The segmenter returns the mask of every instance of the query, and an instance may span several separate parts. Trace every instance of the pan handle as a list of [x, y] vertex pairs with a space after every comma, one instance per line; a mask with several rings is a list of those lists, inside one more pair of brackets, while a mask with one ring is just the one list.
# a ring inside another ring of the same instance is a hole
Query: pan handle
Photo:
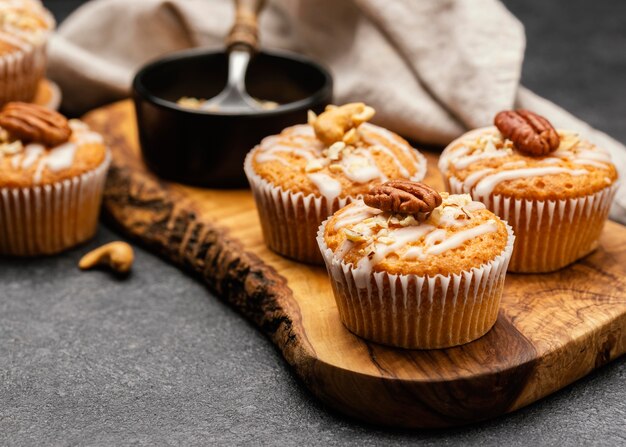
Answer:
[[230, 31], [226, 39], [226, 45], [229, 51], [235, 49], [241, 49], [246, 50], [252, 53], [258, 51], [259, 47], [258, 26], [257, 16], [265, 5], [266, 0], [234, 0], [235, 8], [235, 22]]

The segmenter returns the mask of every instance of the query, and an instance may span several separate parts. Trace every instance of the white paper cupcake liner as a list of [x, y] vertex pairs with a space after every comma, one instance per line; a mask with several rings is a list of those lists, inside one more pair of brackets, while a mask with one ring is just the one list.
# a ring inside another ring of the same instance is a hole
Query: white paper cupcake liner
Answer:
[[47, 62], [47, 46], [45, 41], [36, 45], [20, 43], [20, 48], [0, 56], [0, 105], [12, 101], [30, 101], [34, 98], [40, 81], [44, 78]]
[[607, 220], [613, 199], [618, 187], [615, 183], [593, 194], [571, 199], [545, 201], [514, 199], [498, 195], [479, 196], [454, 176], [447, 180], [448, 190], [454, 194], [469, 193], [475, 200], [483, 202], [487, 208], [512, 225], [516, 235], [515, 247], [509, 269], [515, 272], [548, 272], [562, 268], [593, 251], [596, 247], [605, 222]]
[[[255, 173], [252, 166], [253, 149], [247, 156], [244, 163], [244, 169], [256, 202], [265, 242], [270, 249], [286, 257], [302, 262], [321, 265], [324, 261], [317, 245], [316, 237], [319, 226], [326, 218], [345, 206], [362, 197], [352, 197], [336, 198], [331, 201], [323, 196], [317, 196], [313, 193], [306, 195], [301, 192], [291, 192], [272, 184]], [[419, 181], [423, 178], [425, 170], [420, 168], [412, 180]], [[425, 158], [419, 154], [420, 165], [426, 163]]]
[[93, 170], [76, 177], [51, 184], [24, 188], [0, 188], [0, 255], [29, 256], [57, 253], [87, 240], [95, 234], [97, 225], [105, 180], [110, 161], [109, 152], [102, 164]]
[[459, 274], [428, 276], [391, 274], [384, 272], [358, 272], [350, 265], [335, 257], [323, 238], [327, 219], [319, 228], [317, 241], [328, 271], [341, 320], [350, 331], [363, 338], [383, 344], [412, 349], [432, 349], [449, 347], [466, 343], [479, 338], [489, 331], [496, 321], [506, 273], [513, 249], [515, 237], [512, 228], [507, 224], [508, 239], [504, 250], [488, 263]]

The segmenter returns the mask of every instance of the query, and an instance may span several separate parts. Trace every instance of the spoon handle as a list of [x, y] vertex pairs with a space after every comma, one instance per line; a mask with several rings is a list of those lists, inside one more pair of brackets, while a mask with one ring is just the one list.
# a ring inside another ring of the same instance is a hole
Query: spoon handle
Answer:
[[226, 39], [226, 44], [229, 51], [233, 49], [244, 49], [250, 52], [254, 52], [258, 51], [259, 45], [257, 15], [265, 5], [265, 0], [234, 0], [235, 6], [235, 22]]

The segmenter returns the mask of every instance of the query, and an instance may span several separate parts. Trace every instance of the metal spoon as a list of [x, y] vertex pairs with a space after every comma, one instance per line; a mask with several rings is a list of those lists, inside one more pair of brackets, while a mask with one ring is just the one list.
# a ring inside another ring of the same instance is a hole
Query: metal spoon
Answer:
[[245, 78], [248, 65], [251, 57], [258, 49], [258, 30], [257, 15], [265, 4], [265, 0], [235, 0], [235, 22], [227, 37], [226, 42], [229, 59], [227, 85], [218, 95], [202, 103], [200, 109], [226, 112], [239, 113], [254, 110], [263, 110], [262, 105], [247, 93], [245, 85]]

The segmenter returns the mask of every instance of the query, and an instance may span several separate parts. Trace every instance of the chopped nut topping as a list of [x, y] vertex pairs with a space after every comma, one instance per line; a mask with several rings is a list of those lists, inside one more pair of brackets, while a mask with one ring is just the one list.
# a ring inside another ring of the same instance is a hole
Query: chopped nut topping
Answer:
[[468, 194], [450, 195], [446, 194], [445, 197], [442, 193], [443, 200], [441, 205], [433, 210], [430, 217], [431, 221], [437, 225], [452, 226], [465, 225], [467, 220], [470, 220], [472, 216], [470, 212], [465, 208], [473, 202], [472, 197]]
[[564, 132], [559, 134], [560, 136], [560, 143], [558, 147], [558, 151], [559, 150], [567, 151], [572, 149], [580, 143], [580, 139], [578, 134], [572, 133], [566, 133]]
[[356, 128], [352, 128], [344, 135], [343, 140], [344, 143], [353, 145], [357, 143], [359, 139], [359, 136]]
[[384, 243], [382, 244], [390, 245], [394, 243], [396, 241], [392, 238], [387, 236], [377, 237], [377, 242]]
[[346, 235], [347, 239], [353, 242], [362, 242], [367, 240], [369, 239], [362, 234], [350, 229], [344, 228], [343, 230]]
[[313, 128], [318, 139], [328, 146], [340, 141], [345, 143], [354, 144], [358, 139], [358, 134], [355, 129], [364, 122], [368, 121], [373, 117], [375, 113], [374, 109], [362, 103], [350, 103], [339, 107], [335, 106], [327, 106], [326, 110], [318, 116], [311, 112], [308, 115], [308, 122]]
[[23, 150], [23, 145], [20, 140], [9, 143], [4, 143], [0, 144], [0, 154], [11, 155], [17, 154]]
[[419, 223], [415, 218], [413, 215], [408, 215], [398, 222], [398, 224], [404, 227], [409, 226], [418, 225]]
[[317, 160], [310, 160], [305, 167], [305, 172], [309, 173], [311, 172], [315, 172], [320, 170], [324, 167], [323, 166], [321, 162]]
[[340, 141], [340, 142], [333, 143], [328, 149], [327, 153], [329, 154], [327, 155], [329, 159], [335, 161], [340, 159], [341, 152], [346, 148], [346, 144], [345, 143]]
[[341, 165], [337, 164], [332, 164], [329, 166], [329, 170], [333, 173], [338, 173], [343, 172], [343, 169]]

